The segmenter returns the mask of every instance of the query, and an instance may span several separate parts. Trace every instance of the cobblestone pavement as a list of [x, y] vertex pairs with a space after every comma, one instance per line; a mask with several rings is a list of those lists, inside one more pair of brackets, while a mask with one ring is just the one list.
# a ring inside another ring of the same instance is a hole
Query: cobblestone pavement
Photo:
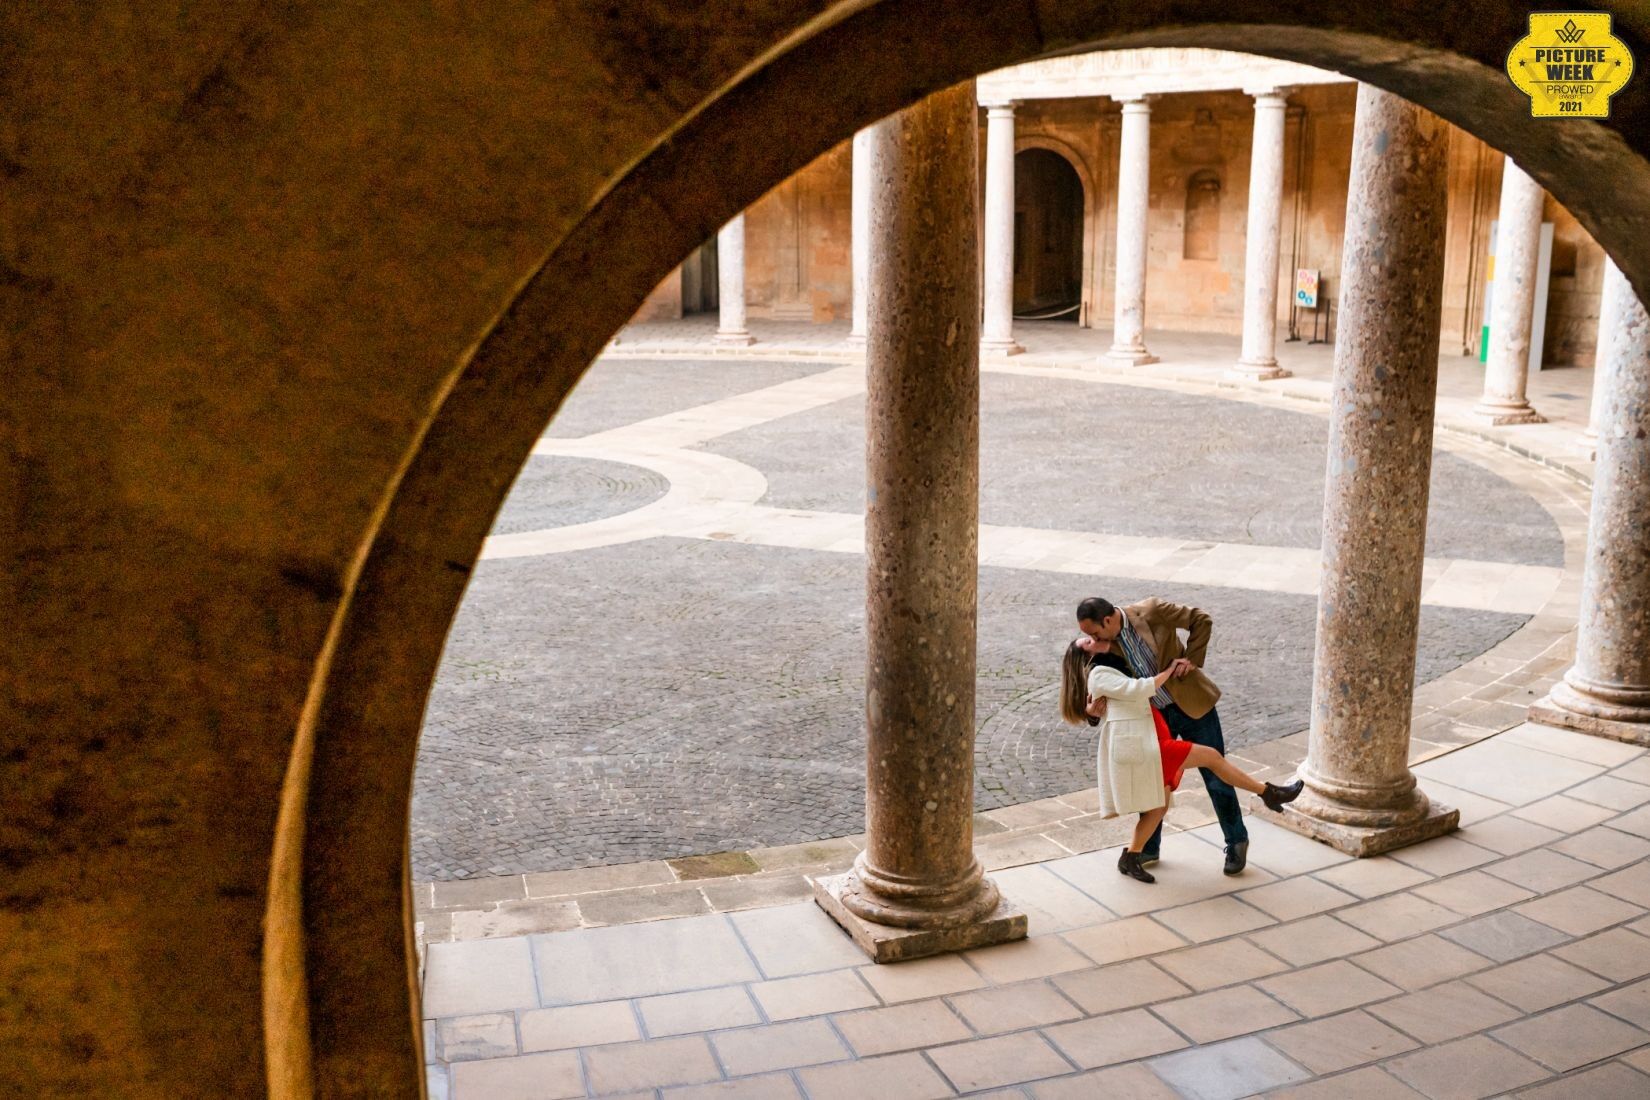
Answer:
[[[482, 562], [459, 614], [430, 703], [414, 796], [413, 877], [420, 880], [566, 868], [814, 840], [856, 832], [863, 824], [862, 680], [863, 560], [855, 555], [658, 537], [591, 550]], [[988, 521], [1290, 545], [1315, 541], [1324, 426], [1318, 417], [1159, 391], [1031, 378], [987, 376], [984, 516]], [[987, 567], [980, 583], [979, 807], [1007, 806], [1083, 787], [1091, 780], [1093, 740], [1054, 717], [1052, 682], [1071, 604], [1094, 591], [1125, 600], [1156, 593], [1207, 607], [1217, 622], [1209, 669], [1227, 690], [1220, 712], [1234, 748], [1292, 733], [1305, 726], [1313, 629], [1312, 599], [1284, 594]], [[847, 400], [710, 441], [705, 447], [763, 470], [779, 502], [856, 509], [861, 473], [860, 400]], [[570, 434], [603, 430], [807, 374], [819, 365], [604, 361], [575, 394], [555, 427]], [[1531, 563], [1551, 563], [1561, 555], [1558, 531], [1534, 501], [1477, 465], [1438, 453], [1431, 530], [1439, 552]], [[502, 513], [499, 532], [587, 520], [641, 505], [663, 490], [663, 480], [634, 466], [542, 457], [531, 462]], [[1524, 615], [1425, 607], [1418, 680], [1430, 680], [1492, 646], [1524, 622]], [[1132, 429], [1150, 439], [1175, 437], [1197, 424], [1196, 443], [1167, 447], [1108, 488], [1106, 451], [1069, 441]]]

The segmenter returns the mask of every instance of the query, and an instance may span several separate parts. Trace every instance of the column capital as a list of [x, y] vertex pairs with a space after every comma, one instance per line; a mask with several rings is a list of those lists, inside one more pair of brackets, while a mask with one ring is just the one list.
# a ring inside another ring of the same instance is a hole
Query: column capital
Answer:
[[1125, 92], [1113, 94], [1109, 97], [1119, 104], [1125, 113], [1145, 113], [1150, 111], [1151, 103], [1160, 97], [1155, 93], [1140, 93]]
[[1012, 117], [1019, 101], [1011, 100], [990, 101], [982, 100], [978, 104], [985, 109], [989, 115], [1006, 116]]
[[1291, 86], [1269, 85], [1257, 85], [1243, 88], [1243, 93], [1255, 99], [1257, 109], [1262, 107], [1281, 108], [1287, 106], [1287, 98], [1295, 89]]

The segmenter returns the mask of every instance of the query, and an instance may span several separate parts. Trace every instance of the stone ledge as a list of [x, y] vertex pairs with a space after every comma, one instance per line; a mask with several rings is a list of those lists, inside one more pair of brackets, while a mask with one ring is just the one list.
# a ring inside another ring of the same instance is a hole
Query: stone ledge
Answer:
[[1459, 828], [1459, 810], [1433, 801], [1427, 815], [1420, 820], [1406, 825], [1382, 828], [1368, 828], [1323, 821], [1290, 809], [1275, 813], [1267, 809], [1256, 800], [1251, 807], [1251, 814], [1358, 858], [1378, 855], [1450, 833]]
[[1005, 896], [991, 914], [970, 924], [943, 929], [907, 929], [874, 924], [859, 917], [844, 906], [840, 895], [849, 873], [815, 880], [813, 896], [816, 902], [854, 941], [873, 961], [880, 964], [904, 961], [1005, 943], [1027, 938], [1028, 917]]
[[1556, 706], [1549, 695], [1530, 705], [1527, 712], [1529, 721], [1641, 746], [1650, 746], [1650, 729], [1641, 724], [1624, 722], [1579, 714]]

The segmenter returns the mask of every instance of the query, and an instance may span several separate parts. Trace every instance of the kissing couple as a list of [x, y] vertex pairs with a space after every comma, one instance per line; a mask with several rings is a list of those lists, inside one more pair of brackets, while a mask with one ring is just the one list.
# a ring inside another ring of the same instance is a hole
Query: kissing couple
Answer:
[[[1246, 868], [1248, 836], [1235, 788], [1255, 793], [1274, 813], [1300, 795], [1302, 780], [1283, 786], [1256, 780], [1227, 760], [1216, 704], [1221, 691], [1202, 669], [1212, 631], [1212, 618], [1203, 610], [1152, 598], [1121, 608], [1100, 597], [1089, 597], [1077, 606], [1079, 637], [1067, 645], [1062, 664], [1061, 715], [1067, 723], [1101, 725], [1097, 756], [1101, 816], [1108, 818], [1139, 813], [1130, 844], [1119, 856], [1119, 872], [1145, 883], [1156, 881], [1146, 868], [1159, 860], [1163, 816], [1186, 768], [1200, 768], [1225, 841], [1224, 874], [1237, 875]], [[1188, 631], [1184, 647], [1178, 631]]]

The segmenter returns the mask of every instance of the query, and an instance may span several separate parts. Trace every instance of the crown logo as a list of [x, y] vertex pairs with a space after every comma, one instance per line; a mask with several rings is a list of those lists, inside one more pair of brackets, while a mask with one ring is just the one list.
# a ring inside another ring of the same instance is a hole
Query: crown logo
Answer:
[[1578, 27], [1572, 17], [1562, 27], [1556, 28], [1554, 32], [1559, 41], [1569, 44], [1578, 43], [1585, 33], [1585, 28]]

